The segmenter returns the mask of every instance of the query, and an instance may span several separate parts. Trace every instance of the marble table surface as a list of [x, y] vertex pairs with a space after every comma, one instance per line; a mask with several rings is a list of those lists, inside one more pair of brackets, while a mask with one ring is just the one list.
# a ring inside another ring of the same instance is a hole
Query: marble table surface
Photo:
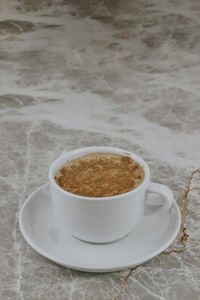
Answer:
[[[200, 2], [195, 0], [136, 0], [132, 1], [96, 0], [0, 0], [0, 151], [1, 155], [0, 208], [0, 299], [49, 300], [83, 299], [87, 300], [114, 299], [128, 271], [105, 274], [93, 274], [75, 271], [60, 266], [44, 258], [34, 251], [24, 240], [19, 229], [18, 220], [19, 211], [27, 196], [33, 191], [48, 180], [47, 175], [49, 165], [62, 152], [85, 146], [102, 145], [121, 147], [141, 155], [149, 164], [153, 180], [167, 185], [173, 190], [178, 206], [182, 207], [185, 188], [190, 173], [199, 167], [200, 127]], [[167, 255], [160, 255], [139, 267], [131, 274], [117, 299], [156, 300], [198, 300], [200, 293], [200, 210], [199, 190], [194, 190], [188, 196], [189, 204], [187, 210], [186, 225], [188, 235], [187, 248], [184, 252]], [[171, 246], [177, 248], [177, 241]], [[200, 181], [196, 175], [196, 185]]]

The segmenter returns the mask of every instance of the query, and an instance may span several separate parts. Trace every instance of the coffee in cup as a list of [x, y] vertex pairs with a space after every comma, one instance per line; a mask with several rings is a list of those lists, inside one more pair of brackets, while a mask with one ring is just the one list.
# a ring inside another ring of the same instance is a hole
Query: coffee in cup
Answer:
[[[124, 237], [133, 230], [137, 224], [137, 227], [144, 216], [157, 215], [161, 214], [169, 210], [174, 200], [172, 192], [167, 186], [150, 181], [150, 171], [146, 162], [140, 157], [132, 152], [117, 148], [109, 147], [94, 146], [86, 148], [77, 149], [67, 153], [63, 154], [52, 163], [49, 169], [49, 176], [52, 204], [53, 217], [52, 221], [56, 227], [60, 228], [69, 232], [74, 236], [84, 241], [95, 243], [105, 243], [114, 241]], [[152, 206], [148, 201], [150, 193], [156, 193], [160, 195], [161, 203]], [[123, 182], [128, 183], [124, 188], [120, 181], [123, 177]], [[70, 184], [65, 186], [68, 176], [70, 177]], [[82, 187], [78, 184], [82, 179]], [[106, 166], [109, 167], [106, 174]], [[102, 173], [100, 171], [102, 167]], [[83, 193], [83, 195], [78, 194]]]
[[86, 154], [81, 157], [67, 161], [57, 172], [55, 176], [55, 181], [60, 187], [69, 192], [77, 195], [89, 197], [109, 197], [122, 194], [131, 191], [141, 184], [144, 179], [144, 170], [136, 161], [129, 157], [114, 153], [105, 153], [98, 152]]

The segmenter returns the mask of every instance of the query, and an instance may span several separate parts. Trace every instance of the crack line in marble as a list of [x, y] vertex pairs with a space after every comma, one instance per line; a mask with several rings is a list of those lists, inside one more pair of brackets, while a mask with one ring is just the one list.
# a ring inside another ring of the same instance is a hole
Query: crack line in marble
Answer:
[[21, 288], [22, 273], [21, 264], [21, 256], [22, 258], [21, 249], [21, 243], [20, 239], [18, 242], [17, 237], [17, 232], [18, 222], [19, 212], [25, 196], [27, 183], [28, 182], [27, 180], [30, 169], [30, 163], [31, 159], [30, 150], [30, 137], [36, 125], [34, 122], [32, 126], [27, 133], [27, 141], [26, 148], [27, 146], [26, 155], [27, 167], [23, 179], [22, 177], [23, 185], [23, 189], [18, 204], [18, 209], [16, 213], [16, 215], [14, 227], [12, 234], [14, 240], [14, 244], [13, 246], [16, 251], [17, 261], [17, 270], [16, 268], [17, 274], [16, 288], [17, 294], [17, 299], [24, 300], [23, 294]]
[[[186, 243], [188, 239], [189, 235], [185, 232], [188, 230], [185, 225], [186, 216], [186, 212], [189, 202], [188, 197], [189, 193], [193, 190], [200, 190], [200, 186], [192, 186], [193, 182], [193, 176], [200, 173], [200, 169], [195, 169], [191, 174], [186, 185], [186, 189], [183, 198], [183, 206], [181, 212], [182, 219], [181, 224], [180, 233], [182, 234], [177, 243], [181, 244], [182, 248], [180, 249], [172, 249], [168, 251], [164, 251], [159, 255], [163, 254], [166, 255], [170, 255], [173, 253], [180, 253], [185, 251], [186, 249]], [[123, 291], [126, 284], [129, 278], [137, 268], [141, 266], [141, 265], [131, 268], [127, 276], [124, 277], [120, 286], [119, 290], [114, 297], [113, 300], [116, 300]], [[190, 275], [190, 280], [191, 278], [195, 284], [195, 282], [194, 277], [192, 271], [186, 266], [184, 266], [184, 267]], [[152, 296], [155, 296], [154, 292], [153, 294], [148, 288], [148, 294], [152, 294]], [[164, 298], [157, 295], [156, 296], [160, 298], [157, 298], [161, 300]], [[138, 285], [139, 284], [141, 283], [137, 281]]]

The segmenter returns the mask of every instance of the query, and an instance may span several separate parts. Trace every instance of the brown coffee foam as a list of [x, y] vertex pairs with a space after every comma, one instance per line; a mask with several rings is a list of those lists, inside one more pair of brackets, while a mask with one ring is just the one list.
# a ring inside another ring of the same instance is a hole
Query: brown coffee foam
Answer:
[[144, 178], [144, 172], [142, 167], [138, 163], [128, 156], [112, 153], [106, 153], [96, 152], [94, 153], [90, 153], [78, 158], [66, 162], [57, 172], [55, 176], [55, 179], [58, 185], [65, 190], [74, 194], [90, 197], [106, 197], [113, 196], [125, 193], [135, 188], [140, 185]]

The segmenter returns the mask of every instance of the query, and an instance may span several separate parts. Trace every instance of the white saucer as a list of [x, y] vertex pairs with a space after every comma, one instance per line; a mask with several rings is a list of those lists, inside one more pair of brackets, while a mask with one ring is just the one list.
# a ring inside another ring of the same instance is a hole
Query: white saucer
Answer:
[[128, 269], [137, 265], [144, 263], [157, 255], [163, 251], [173, 242], [179, 231], [181, 222], [180, 210], [175, 202], [169, 212], [159, 215], [149, 216], [143, 217], [142, 221], [135, 227], [132, 233], [120, 240], [112, 243], [104, 244], [92, 244], [81, 241], [72, 236], [69, 232], [63, 232], [61, 229], [54, 227], [52, 217], [51, 200], [50, 195], [49, 184], [45, 184], [39, 188], [28, 197], [22, 207], [19, 218], [19, 223], [22, 234], [29, 245], [39, 253], [49, 259], [59, 264], [73, 269], [90, 272], [110, 272]]

